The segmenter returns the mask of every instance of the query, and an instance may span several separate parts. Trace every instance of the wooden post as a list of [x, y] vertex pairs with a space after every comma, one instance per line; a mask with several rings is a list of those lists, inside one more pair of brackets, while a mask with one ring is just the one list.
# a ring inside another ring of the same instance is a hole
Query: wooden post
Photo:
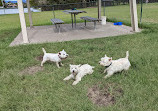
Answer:
[[138, 22], [137, 11], [137, 7], [136, 0], [129, 0], [130, 2], [130, 8], [131, 18], [131, 22], [132, 28], [134, 32], [139, 32], [138, 26]]
[[98, 19], [101, 19], [101, 0], [98, 0]]
[[20, 19], [21, 26], [23, 39], [23, 43], [29, 43], [27, 32], [25, 18], [24, 13], [22, 0], [17, 0], [18, 4], [19, 15]]
[[33, 28], [32, 15], [32, 13], [30, 9], [30, 5], [29, 1], [31, 0], [27, 0], [27, 7], [29, 16], [30, 28]]
[[1, 0], [3, 7], [4, 9], [4, 5], [5, 5], [3, 1], [4, 0]]

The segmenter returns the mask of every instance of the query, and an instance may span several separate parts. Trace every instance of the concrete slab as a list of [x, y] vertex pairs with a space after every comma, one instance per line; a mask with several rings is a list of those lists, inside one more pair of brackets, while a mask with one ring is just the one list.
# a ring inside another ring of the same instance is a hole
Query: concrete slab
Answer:
[[[132, 29], [131, 27], [123, 25], [121, 26], [114, 26], [113, 23], [109, 23], [109, 21], [106, 25], [102, 25], [99, 23], [97, 23], [97, 27], [95, 31], [94, 28], [94, 24], [90, 22], [88, 22], [86, 27], [84, 27], [84, 23], [77, 23], [77, 27], [73, 29], [72, 30], [71, 24], [62, 24], [61, 27], [61, 33], [59, 34], [54, 25], [46, 26], [35, 26], [35, 27], [31, 29], [27, 28], [29, 41], [30, 41], [30, 44], [38, 43], [55, 42], [71, 41], [74, 40], [89, 39], [98, 38], [109, 37], [116, 36], [120, 35], [133, 34]], [[10, 46], [14, 46], [21, 45], [23, 44], [22, 35], [21, 31], [19, 34], [10, 45]]]

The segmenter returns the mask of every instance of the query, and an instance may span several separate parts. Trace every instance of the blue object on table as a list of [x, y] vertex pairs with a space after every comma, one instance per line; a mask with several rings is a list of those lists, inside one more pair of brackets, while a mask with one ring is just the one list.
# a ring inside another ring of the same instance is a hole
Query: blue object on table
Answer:
[[76, 10], [76, 8], [71, 9], [74, 10]]
[[120, 22], [116, 22], [116, 23], [113, 24], [115, 25], [122, 25], [124, 23]]

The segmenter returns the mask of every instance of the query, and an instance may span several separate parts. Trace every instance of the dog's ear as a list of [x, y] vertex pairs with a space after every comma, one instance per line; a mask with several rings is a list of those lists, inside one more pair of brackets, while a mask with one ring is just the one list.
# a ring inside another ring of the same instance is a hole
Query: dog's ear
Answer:
[[69, 64], [70, 67], [73, 65]]
[[106, 57], [107, 57], [106, 53], [105, 56]]
[[112, 57], [108, 59], [110, 60], [109, 61], [113, 60], [112, 59]]
[[64, 50], [65, 49], [61, 50], [64, 51]]

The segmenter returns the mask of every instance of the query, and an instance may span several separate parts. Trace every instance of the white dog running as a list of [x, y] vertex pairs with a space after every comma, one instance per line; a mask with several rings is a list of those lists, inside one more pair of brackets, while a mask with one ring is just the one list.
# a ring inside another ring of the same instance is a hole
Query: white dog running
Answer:
[[100, 62], [98, 63], [101, 65], [106, 67], [106, 69], [104, 71], [105, 74], [107, 71], [107, 75], [103, 78], [107, 78], [111, 76], [115, 73], [117, 72], [121, 72], [123, 70], [128, 70], [131, 65], [129, 59], [128, 61], [129, 54], [128, 50], [126, 53], [126, 57], [125, 58], [121, 58], [117, 60], [112, 60], [112, 56], [111, 58], [106, 56], [105, 54], [105, 57], [102, 57]]
[[71, 74], [62, 80], [76, 79], [75, 80], [72, 85], [75, 85], [80, 82], [82, 77], [88, 74], [92, 74], [93, 72], [93, 68], [95, 67], [88, 65], [90, 64], [78, 65], [71, 65], [70, 63], [70, 72]]
[[50, 61], [55, 62], [58, 68], [60, 68], [60, 64], [62, 67], [63, 65], [61, 62], [62, 60], [67, 58], [68, 56], [68, 55], [64, 50], [64, 49], [58, 53], [46, 53], [45, 49], [43, 47], [42, 49], [44, 53], [43, 60], [41, 63], [41, 66], [43, 66], [43, 65], [46, 61]]

